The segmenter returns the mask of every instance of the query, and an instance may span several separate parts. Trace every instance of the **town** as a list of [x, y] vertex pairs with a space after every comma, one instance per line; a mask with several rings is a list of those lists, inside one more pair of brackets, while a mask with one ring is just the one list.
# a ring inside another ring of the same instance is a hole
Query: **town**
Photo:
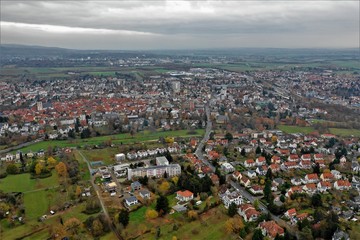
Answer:
[[[106, 68], [108, 72], [96, 73], [78, 68], [63, 69], [60, 76], [45, 75], [49, 80], [39, 80], [29, 75], [21, 81], [10, 81], [7, 71], [25, 67], [34, 69], [33, 64], [44, 63], [43, 72], [53, 61], [48, 59], [34, 59], [30, 61], [9, 58], [2, 62], [0, 105], [0, 206], [1, 239], [82, 239], [88, 237], [100, 239], [332, 239], [359, 239], [360, 171], [360, 69], [343, 64], [325, 64], [321, 62], [316, 67], [282, 62], [271, 68], [247, 69], [247, 65], [234, 69], [231, 57], [215, 56], [198, 58], [161, 56], [125, 57], [119, 59], [113, 55], [106, 58], [83, 57], [69, 60], [72, 64], [79, 62]], [[109, 72], [108, 65], [115, 68]], [[130, 67], [132, 71], [121, 71]]]

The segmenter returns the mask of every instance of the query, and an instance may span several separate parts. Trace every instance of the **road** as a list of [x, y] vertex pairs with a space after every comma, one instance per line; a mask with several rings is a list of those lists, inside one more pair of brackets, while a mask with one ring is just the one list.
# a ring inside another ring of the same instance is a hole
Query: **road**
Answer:
[[207, 123], [204, 136], [202, 140], [199, 143], [195, 152], [195, 156], [205, 164], [206, 165], [208, 166], [213, 170], [211, 171], [215, 171], [215, 167], [206, 159], [205, 158], [203, 154], [203, 147], [204, 147], [206, 142], [209, 140], [211, 132], [212, 132], [212, 123], [210, 117], [210, 110], [208, 104], [205, 106], [205, 110], [207, 118]]
[[[102, 199], [100, 195], [99, 188], [95, 183], [95, 179], [94, 175], [91, 175], [91, 183], [97, 195], [97, 197], [99, 201], [103, 212], [108, 221], [109, 226], [112, 231], [118, 239], [123, 240], [123, 239], [120, 233], [112, 223], [112, 221], [110, 217]], [[86, 158], [81, 152], [82, 151], [78, 151], [79, 155], [82, 157], [83, 161], [87, 164], [89, 172], [90, 172], [91, 174], [92, 170], [91, 166], [89, 162]]]
[[40, 138], [33, 141], [29, 142], [27, 142], [23, 143], [16, 146], [15, 146], [1, 150], [0, 149], [0, 154], [8, 153], [8, 152], [12, 151], [28, 146], [44, 140], [44, 138]]

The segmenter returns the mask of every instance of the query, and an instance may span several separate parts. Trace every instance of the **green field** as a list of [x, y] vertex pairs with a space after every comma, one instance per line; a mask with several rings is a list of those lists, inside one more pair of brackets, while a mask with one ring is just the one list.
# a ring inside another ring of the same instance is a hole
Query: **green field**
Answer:
[[360, 137], [360, 130], [358, 129], [350, 129], [334, 128], [329, 128], [330, 133], [331, 133], [338, 136], [344, 137], [349, 136]]
[[278, 125], [277, 128], [282, 131], [289, 134], [294, 133], [299, 133], [308, 134], [315, 131], [316, 130], [312, 127], [306, 127], [294, 126], [282, 125]]
[[[69, 147], [80, 147], [86, 145], [92, 146], [101, 144], [106, 141], [111, 140], [113, 144], [127, 144], [131, 143], [148, 141], [157, 140], [161, 137], [183, 137], [202, 136], [206, 130], [203, 129], [197, 129], [195, 134], [188, 134], [189, 132], [188, 130], [166, 131], [158, 131], [154, 132], [146, 131], [137, 133], [133, 136], [127, 133], [125, 134], [121, 134], [105, 136], [96, 137], [84, 139], [68, 140], [61, 140], [47, 141], [39, 142], [29, 146], [19, 149], [25, 153], [31, 151], [35, 152], [41, 150], [41, 149], [46, 150], [49, 146], [54, 147], [62, 147], [60, 148]], [[13, 151], [14, 154], [17, 151]]]
[[36, 219], [45, 214], [49, 214], [51, 207], [55, 200], [55, 198], [57, 191], [56, 189], [52, 189], [47, 191], [43, 190], [33, 192], [29, 192], [24, 194], [24, 204], [26, 212], [26, 215], [27, 219]]
[[52, 176], [47, 178], [41, 179], [30, 179], [30, 175], [29, 173], [14, 175], [8, 175], [6, 178], [0, 179], [0, 190], [2, 190], [5, 192], [25, 192], [56, 186], [58, 185], [58, 178], [57, 173], [53, 172]]

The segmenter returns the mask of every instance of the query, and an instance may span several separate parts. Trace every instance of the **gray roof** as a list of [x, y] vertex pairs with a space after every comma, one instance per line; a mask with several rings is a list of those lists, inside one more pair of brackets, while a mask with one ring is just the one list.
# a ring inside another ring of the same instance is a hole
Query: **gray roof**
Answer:
[[151, 193], [147, 190], [142, 190], [138, 192], [142, 195], [146, 195]]
[[133, 202], [137, 201], [137, 198], [135, 196], [131, 196], [127, 198], [124, 200], [128, 202]]
[[132, 183], [131, 182], [131, 186], [132, 188], [141, 187], [141, 183], [137, 181], [136, 181]]

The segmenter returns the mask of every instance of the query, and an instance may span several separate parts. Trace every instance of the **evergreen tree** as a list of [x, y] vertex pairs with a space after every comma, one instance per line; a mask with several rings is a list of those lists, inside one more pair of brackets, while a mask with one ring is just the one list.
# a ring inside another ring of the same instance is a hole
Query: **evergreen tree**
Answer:
[[231, 217], [235, 216], [235, 215], [237, 212], [237, 207], [235, 203], [231, 203], [229, 206], [228, 211], [228, 215]]
[[119, 214], [119, 221], [125, 228], [128, 225], [129, 221], [129, 212], [127, 210], [123, 209], [122, 208]]
[[157, 200], [155, 208], [160, 214], [160, 215], [164, 215], [169, 212], [170, 208], [169, 207], [168, 199], [165, 196], [161, 195], [160, 196]]

